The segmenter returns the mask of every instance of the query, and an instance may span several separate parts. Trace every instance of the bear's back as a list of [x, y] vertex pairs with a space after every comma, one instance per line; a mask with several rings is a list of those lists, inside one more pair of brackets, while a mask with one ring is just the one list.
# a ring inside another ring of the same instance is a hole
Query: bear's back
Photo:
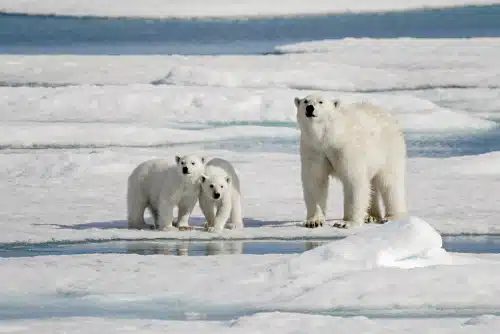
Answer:
[[358, 123], [366, 123], [371, 124], [366, 127], [370, 128], [375, 125], [377, 127], [381, 129], [390, 128], [398, 129], [399, 127], [396, 118], [384, 109], [374, 104], [367, 102], [359, 102], [344, 106], [347, 109], [344, 111], [346, 116], [354, 118]]
[[141, 181], [141, 187], [144, 192], [149, 194], [149, 196], [155, 199], [158, 197], [164, 184], [167, 180], [174, 183], [178, 181], [176, 175], [178, 174], [176, 170], [176, 165], [165, 159], [158, 158], [154, 159], [148, 160], [138, 166], [134, 172], [137, 174], [135, 178]]
[[349, 130], [353, 136], [352, 142], [356, 142], [358, 147], [364, 147], [369, 156], [376, 152], [375, 156], [379, 155], [379, 158], [384, 158], [385, 154], [393, 155], [394, 154], [401, 154], [406, 155], [406, 145], [403, 132], [398, 123], [397, 119], [384, 109], [376, 105], [366, 102], [360, 102], [345, 106], [345, 112]]

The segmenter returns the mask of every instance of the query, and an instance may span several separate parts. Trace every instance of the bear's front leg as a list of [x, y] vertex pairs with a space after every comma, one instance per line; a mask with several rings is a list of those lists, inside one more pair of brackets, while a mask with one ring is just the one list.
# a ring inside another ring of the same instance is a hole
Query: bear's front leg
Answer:
[[176, 229], [173, 225], [173, 210], [175, 206], [174, 204], [167, 200], [161, 200], [159, 204], [158, 213], [158, 229], [161, 230], [172, 230]]
[[211, 228], [209, 225], [208, 230], [210, 232], [219, 232], [223, 230], [226, 223], [230, 216], [231, 210], [231, 203], [227, 201], [223, 201], [219, 206], [214, 220], [214, 224]]
[[181, 230], [185, 230], [190, 229], [189, 224], [189, 219], [194, 208], [198, 200], [197, 194], [194, 196], [186, 196], [182, 198], [178, 206], [178, 212], [177, 227]]
[[206, 222], [205, 227], [207, 229], [214, 226], [215, 214], [215, 207], [211, 199], [210, 199], [205, 195], [202, 192], [199, 198], [199, 202], [200, 208], [203, 213], [205, 217]]
[[330, 170], [330, 166], [325, 156], [308, 152], [304, 152], [301, 149], [301, 177], [303, 190], [303, 194], [306, 206], [307, 213], [305, 227], [311, 228], [315, 228], [323, 225], [325, 221], [326, 205], [328, 193]]
[[243, 219], [242, 217], [241, 198], [240, 194], [235, 191], [233, 191], [231, 196], [232, 204], [229, 222], [226, 226], [230, 229], [239, 229], [244, 227]]
[[344, 192], [344, 223], [335, 223], [333, 227], [343, 228], [347, 228], [360, 226], [364, 223], [370, 203], [370, 199], [371, 195], [370, 190], [370, 182], [366, 178], [360, 178], [352, 180], [346, 180], [343, 182]]

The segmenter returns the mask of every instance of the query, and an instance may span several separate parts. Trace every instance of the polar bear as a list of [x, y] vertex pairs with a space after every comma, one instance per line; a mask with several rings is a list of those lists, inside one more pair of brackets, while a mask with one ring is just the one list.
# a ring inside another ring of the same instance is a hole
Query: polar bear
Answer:
[[206, 163], [204, 173], [201, 179], [201, 191], [199, 197], [199, 201], [200, 207], [207, 221], [207, 230], [210, 232], [221, 232], [229, 218], [228, 228], [243, 228], [240, 188], [240, 183], [239, 178], [232, 164], [224, 159], [215, 158]]
[[173, 222], [173, 209], [178, 206], [178, 217], [177, 226], [180, 230], [189, 228], [189, 219], [193, 209], [197, 203], [200, 190], [200, 179], [205, 167], [205, 158], [193, 155], [188, 155], [181, 157], [176, 155], [174, 164], [164, 159], [154, 159], [143, 162], [136, 167], [128, 178], [127, 204], [128, 212], [128, 228], [141, 229], [146, 227], [143, 215], [146, 208], [149, 209], [155, 221], [155, 227], [162, 230], [169, 230], [174, 229]]
[[[305, 226], [312, 228], [324, 225], [329, 183], [329, 175], [339, 179], [343, 185], [344, 201], [344, 221], [333, 226], [343, 228], [359, 226], [368, 218], [375, 218], [379, 223], [389, 219], [399, 219], [407, 217], [405, 181], [406, 167], [406, 144], [403, 134], [395, 120], [383, 110], [369, 103], [361, 102], [344, 105], [338, 100], [330, 100], [315, 94], [302, 98], [294, 98], [300, 135], [301, 178], [307, 213]], [[381, 207], [380, 198], [385, 206], [385, 216]]]

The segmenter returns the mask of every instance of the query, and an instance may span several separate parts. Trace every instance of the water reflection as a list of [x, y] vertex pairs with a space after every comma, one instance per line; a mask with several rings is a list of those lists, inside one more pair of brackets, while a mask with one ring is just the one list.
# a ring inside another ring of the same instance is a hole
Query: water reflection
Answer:
[[[90, 242], [59, 243], [55, 242], [35, 244], [0, 244], [0, 258], [41, 256], [46, 255], [104, 254], [132, 254], [147, 255], [192, 256], [230, 255], [243, 254], [251, 255], [274, 254], [296, 254], [311, 250], [326, 243], [335, 242], [331, 239], [317, 239], [315, 240], [212, 240], [208, 241], [192, 240], [142, 240], [130, 241], [118, 240], [112, 241]], [[443, 248], [449, 252], [472, 253], [500, 253], [500, 236], [493, 235], [460, 236], [451, 235], [443, 237]]]
[[326, 241], [307, 241], [305, 242], [304, 243], [305, 251], [311, 250], [322, 245], [326, 243]]
[[150, 255], [158, 254], [180, 256], [200, 256], [242, 254], [287, 254], [300, 253], [318, 247], [327, 241], [252, 241], [230, 240], [200, 241], [192, 241], [186, 240], [184, 241], [152, 242], [147, 241], [137, 242], [128, 242], [124, 243], [125, 249], [125, 253], [129, 254]]

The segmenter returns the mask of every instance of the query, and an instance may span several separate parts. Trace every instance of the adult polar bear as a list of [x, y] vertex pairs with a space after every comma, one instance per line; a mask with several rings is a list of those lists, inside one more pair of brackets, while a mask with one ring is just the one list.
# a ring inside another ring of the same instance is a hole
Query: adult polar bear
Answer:
[[[384, 218], [389, 219], [399, 219], [407, 216], [405, 181], [406, 165], [406, 146], [404, 137], [396, 121], [381, 109], [368, 103], [356, 103], [344, 106], [338, 100], [333, 101], [318, 95], [309, 95], [303, 99], [295, 98], [297, 113], [297, 119], [301, 133], [300, 139], [301, 173], [304, 198], [307, 210], [305, 226], [311, 228], [322, 226], [324, 222], [330, 175], [339, 179], [343, 185], [344, 199], [344, 215], [342, 223], [337, 223], [333, 226], [345, 228], [362, 225], [368, 215], [380, 221]], [[381, 206], [380, 197], [385, 205], [385, 217]]]

